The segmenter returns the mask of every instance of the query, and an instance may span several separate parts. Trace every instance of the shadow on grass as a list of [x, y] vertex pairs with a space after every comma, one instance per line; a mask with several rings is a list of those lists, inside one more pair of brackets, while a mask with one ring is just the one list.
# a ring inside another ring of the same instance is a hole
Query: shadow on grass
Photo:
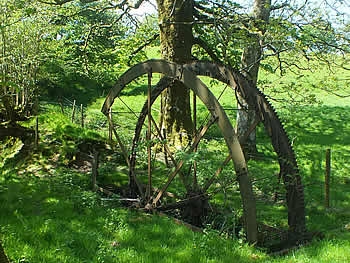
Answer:
[[312, 144], [320, 146], [331, 146], [336, 144], [345, 145], [350, 145], [350, 107], [341, 107], [319, 106], [311, 106], [296, 108], [286, 114], [282, 115], [286, 121], [285, 122], [286, 128], [291, 138], [296, 138], [298, 143], [303, 145]]
[[236, 241], [222, 239], [212, 233], [206, 234], [194, 233], [185, 227], [176, 225], [171, 219], [124, 209], [114, 200], [104, 201], [97, 195], [83, 188], [89, 182], [79, 174], [60, 171], [61, 176], [44, 178], [14, 176], [0, 181], [0, 232], [6, 252], [10, 258], [16, 262], [143, 262], [203, 262], [207, 261], [220, 262], [231, 262], [233, 257], [240, 262], [254, 262], [256, 257], [265, 256], [250, 253], [252, 249], [247, 246], [242, 246]]
[[147, 95], [148, 85], [143, 84], [133, 83], [133, 85], [130, 85], [123, 89], [121, 93], [121, 95], [126, 96], [132, 96], [143, 95]]
[[[299, 166], [302, 174], [305, 191], [305, 200], [309, 217], [308, 224], [312, 230], [321, 231], [328, 236], [336, 236], [340, 238], [345, 235], [344, 230], [344, 225], [348, 223], [349, 214], [343, 212], [348, 210], [350, 203], [350, 194], [349, 190], [350, 184], [350, 107], [311, 106], [307, 107], [296, 108], [292, 111], [282, 115], [285, 122], [288, 133], [294, 144], [294, 148], [297, 154]], [[325, 169], [325, 157], [327, 148], [331, 149], [331, 171], [330, 194], [330, 209], [325, 209], [325, 187], [324, 183]]]
[[[240, 243], [236, 240], [226, 240], [210, 232], [205, 234], [195, 233], [181, 226], [175, 225], [170, 219], [124, 209], [114, 200], [103, 201], [100, 197], [88, 190], [88, 176], [57, 167], [54, 176], [41, 178], [30, 176], [28, 171], [19, 176], [13, 167], [13, 172], [7, 172], [6, 178], [0, 176], [0, 233], [4, 248], [11, 259], [16, 262], [157, 262], [273, 262], [271, 258], [260, 252]], [[346, 212], [349, 205], [349, 183], [344, 179], [350, 170], [348, 162], [350, 154], [349, 140], [350, 120], [349, 107], [305, 107], [284, 116], [289, 134], [293, 138], [305, 187], [308, 222], [309, 229], [323, 232], [327, 236], [326, 240], [313, 243], [297, 252], [297, 259], [292, 255], [278, 261], [304, 262], [311, 258], [320, 263], [320, 258], [325, 258], [325, 262], [331, 262], [332, 256], [338, 258], [341, 263], [350, 257], [344, 250], [349, 248], [349, 232], [344, 230], [344, 225], [350, 223]], [[331, 209], [323, 209], [324, 150], [329, 147], [333, 148], [332, 168]], [[331, 251], [330, 256], [324, 251]]]

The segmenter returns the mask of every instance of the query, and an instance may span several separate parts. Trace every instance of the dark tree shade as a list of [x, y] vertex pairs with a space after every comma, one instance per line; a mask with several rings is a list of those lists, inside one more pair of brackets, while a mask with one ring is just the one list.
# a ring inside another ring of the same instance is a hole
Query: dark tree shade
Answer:
[[9, 263], [9, 261], [6, 255], [2, 246], [2, 244], [0, 241], [0, 263]]

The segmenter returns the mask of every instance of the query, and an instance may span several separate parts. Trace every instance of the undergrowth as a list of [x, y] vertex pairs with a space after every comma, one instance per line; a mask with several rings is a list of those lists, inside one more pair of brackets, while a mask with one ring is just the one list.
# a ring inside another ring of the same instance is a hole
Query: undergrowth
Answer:
[[[37, 149], [24, 149], [20, 140], [8, 139], [2, 143], [0, 158], [0, 238], [7, 254], [13, 262], [212, 262], [346, 262], [350, 260], [350, 215], [348, 210], [350, 199], [350, 168], [349, 163], [350, 151], [349, 138], [350, 130], [349, 107], [345, 105], [337, 106], [331, 105], [297, 106], [281, 110], [280, 114], [296, 151], [305, 189], [305, 196], [308, 228], [312, 231], [322, 232], [326, 237], [321, 240], [315, 239], [309, 244], [293, 250], [282, 256], [268, 255], [265, 250], [248, 245], [240, 237], [230, 236], [208, 226], [203, 233], [196, 233], [181, 225], [177, 225], [171, 218], [159, 215], [147, 214], [124, 208], [118, 200], [118, 195], [108, 197], [90, 190], [90, 168], [86, 170], [77, 169], [73, 166], [81, 147], [86, 146], [88, 155], [94, 150], [89, 145], [97, 145], [105, 149], [100, 161], [99, 180], [117, 187], [128, 182], [127, 172], [123, 167], [123, 158], [115, 145], [106, 146], [106, 132], [99, 130], [108, 126], [98, 111], [102, 100], [98, 100], [88, 107], [90, 122], [85, 129], [71, 123], [68, 117], [60, 113], [56, 106], [45, 105], [45, 111], [39, 116], [40, 130], [40, 142]], [[332, 148], [331, 208], [324, 208], [324, 157], [326, 148]], [[259, 150], [269, 155], [270, 150], [261, 142]], [[261, 164], [251, 171], [257, 173], [265, 164]], [[211, 139], [219, 140], [217, 132], [213, 131]], [[133, 97], [134, 103], [142, 104]]]

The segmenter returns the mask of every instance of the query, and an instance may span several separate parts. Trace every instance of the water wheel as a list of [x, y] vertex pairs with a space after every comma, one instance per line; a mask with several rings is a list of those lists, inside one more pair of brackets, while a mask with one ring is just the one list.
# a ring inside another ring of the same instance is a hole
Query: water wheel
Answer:
[[[257, 184], [252, 184], [251, 179], [258, 181], [259, 177], [250, 174], [240, 143], [245, 138], [238, 138], [233, 127], [233, 124], [218, 100], [222, 97], [223, 92], [215, 96], [198, 76], [205, 76], [218, 80], [231, 88], [231, 101], [236, 104], [234, 94], [238, 92], [246, 99], [251, 109], [256, 111], [257, 120], [249, 131], [255, 129], [259, 122], [266, 130], [279, 167], [279, 175], [273, 174], [267, 180], [280, 182], [279, 178], [283, 179], [283, 192], [287, 212], [288, 238], [295, 242], [303, 239], [302, 235], [305, 231], [305, 219], [303, 190], [294, 154], [286, 134], [275, 112], [262, 93], [238, 72], [228, 67], [206, 62], [197, 62], [183, 65], [179, 65], [161, 60], [151, 60], [134, 66], [121, 76], [105, 100], [102, 111], [108, 118], [111, 125], [115, 126], [115, 121], [110, 114], [115, 99], [118, 99], [125, 111], [130, 111], [135, 117], [135, 130], [129, 132], [129, 137], [126, 141], [117, 134], [117, 128], [114, 132], [124, 155], [129, 173], [129, 183], [130, 193], [140, 198], [140, 205], [146, 209], [169, 211], [175, 215], [179, 215], [194, 224], [200, 225], [210, 217], [211, 212], [218, 211], [234, 215], [234, 220], [225, 217], [220, 222], [221, 227], [239, 222], [241, 217], [248, 242], [257, 242], [258, 232], [256, 201], [257, 192], [262, 191]], [[197, 114], [197, 107], [201, 109], [201, 116], [193, 116], [200, 124], [187, 149], [178, 149], [169, 143], [157, 120], [157, 107], [160, 95], [173, 81], [180, 81], [193, 91], [194, 97], [200, 98], [200, 103], [193, 103], [193, 111]], [[122, 97], [130, 94], [125, 87], [134, 80], [143, 75], [148, 75], [147, 95], [145, 95], [145, 103], [136, 110], [134, 105], [127, 105]], [[152, 74], [159, 73], [164, 75], [157, 84], [151, 88]], [[277, 193], [276, 186], [270, 191]], [[264, 217], [258, 221], [265, 221]], [[244, 137], [249, 136], [249, 132]]]

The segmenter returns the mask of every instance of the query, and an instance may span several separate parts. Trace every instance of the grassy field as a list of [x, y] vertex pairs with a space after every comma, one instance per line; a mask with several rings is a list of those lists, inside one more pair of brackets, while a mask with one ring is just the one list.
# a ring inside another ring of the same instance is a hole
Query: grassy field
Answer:
[[[346, 262], [350, 261], [350, 132], [350, 99], [330, 95], [322, 91], [317, 93], [318, 103], [311, 105], [307, 103], [287, 106], [275, 102], [275, 106], [289, 134], [296, 152], [305, 188], [307, 217], [307, 225], [310, 230], [322, 232], [326, 237], [321, 240], [315, 240], [282, 256], [269, 255], [265, 250], [250, 246], [237, 237], [228, 238], [209, 227], [205, 228], [203, 233], [194, 232], [183, 226], [175, 223], [173, 219], [164, 216], [147, 214], [123, 207], [118, 200], [118, 196], [107, 198], [90, 190], [90, 170], [84, 171], [71, 168], [72, 155], [77, 151], [77, 144], [94, 139], [104, 144], [106, 140], [106, 129], [105, 117], [99, 112], [103, 99], [99, 99], [86, 109], [86, 129], [70, 123], [69, 116], [62, 115], [58, 107], [46, 105], [39, 117], [40, 127], [40, 142], [38, 150], [20, 151], [22, 144], [16, 140], [10, 140], [1, 146], [0, 165], [0, 238], [7, 254], [13, 262], [141, 262], [330, 262]], [[110, 154], [103, 157], [101, 161], [100, 176], [107, 180], [127, 181], [127, 175], [116, 168], [120, 157]], [[330, 208], [324, 208], [324, 192], [325, 152], [329, 147], [332, 152], [331, 197]], [[137, 108], [144, 93], [125, 93]], [[129, 134], [126, 129], [122, 134], [123, 139], [128, 139]], [[130, 123], [130, 118], [119, 120], [123, 123]], [[125, 127], [132, 131], [134, 124]], [[109, 180], [109, 174], [113, 174], [113, 178]]]

